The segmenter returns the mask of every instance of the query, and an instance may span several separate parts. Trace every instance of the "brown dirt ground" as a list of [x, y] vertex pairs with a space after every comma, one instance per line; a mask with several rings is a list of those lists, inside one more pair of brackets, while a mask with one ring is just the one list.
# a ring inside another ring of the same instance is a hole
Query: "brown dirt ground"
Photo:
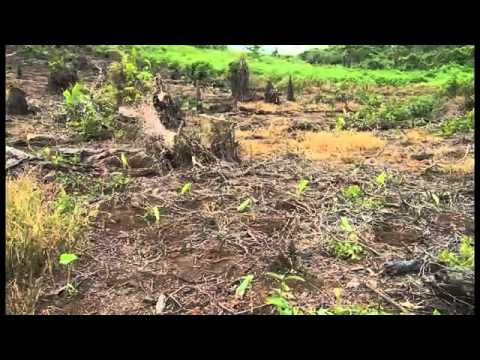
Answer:
[[[387, 310], [398, 313], [398, 309], [378, 295], [378, 290], [414, 314], [431, 314], [434, 308], [453, 314], [469, 311], [464, 305], [439, 298], [428, 284], [429, 275], [424, 273], [392, 277], [382, 272], [386, 260], [410, 258], [427, 259], [439, 249], [451, 245], [461, 234], [471, 232], [473, 217], [473, 139], [462, 137], [443, 139], [423, 129], [358, 133], [327, 131], [335, 121], [335, 114], [326, 104], [307, 111], [296, 103], [288, 103], [278, 106], [258, 102], [239, 105], [240, 112], [225, 114], [237, 122], [237, 137], [242, 150], [242, 165], [219, 164], [205, 168], [180, 169], [163, 175], [136, 178], [125, 192], [117, 194], [105, 204], [90, 232], [90, 246], [82, 255], [74, 271], [84, 277], [74, 298], [46, 294], [62, 285], [63, 275], [59, 273], [39, 301], [37, 314], [154, 314], [156, 301], [162, 293], [167, 297], [164, 314], [273, 314], [273, 309], [265, 304], [265, 299], [276, 285], [263, 274], [267, 271], [285, 272], [295, 263], [295, 268], [308, 281], [296, 287], [296, 303], [303, 307], [328, 307], [335, 303], [334, 289], [343, 288], [343, 304], [380, 305]], [[43, 61], [32, 62], [12, 56], [7, 61], [7, 81], [15, 81], [41, 109], [38, 114], [12, 118], [7, 124], [7, 141], [25, 140], [29, 135], [47, 133], [68, 141], [70, 134], [64, 125], [53, 122], [51, 112], [60, 105], [62, 97], [46, 93], [47, 67]], [[326, 246], [331, 239], [343, 236], [338, 226], [339, 216], [348, 216], [367, 246], [371, 248], [360, 261], [352, 262], [331, 257]], [[353, 184], [362, 185], [369, 197], [383, 199], [385, 204], [377, 209], [353, 206], [341, 194], [341, 188]], [[148, 224], [142, 218], [146, 204], [167, 209], [159, 224]], [[237, 299], [234, 294], [240, 278], [248, 273], [255, 276], [252, 286], [243, 299]], [[179, 81], [167, 84], [174, 95], [196, 94], [192, 85]], [[388, 170], [393, 179], [384, 190], [376, 187], [374, 179], [382, 170]], [[211, 102], [228, 100], [228, 92], [210, 88], [203, 95]], [[292, 130], [290, 125], [300, 120], [316, 125], [319, 131]], [[302, 177], [310, 180], [310, 186], [302, 197], [295, 196], [296, 184]], [[22, 80], [13, 79], [8, 66], [24, 62]], [[109, 140], [93, 144], [96, 148], [107, 149], [119, 146], [133, 146], [128, 142], [119, 144]], [[248, 196], [253, 200], [252, 210], [239, 214], [236, 207]], [[178, 196], [178, 190], [185, 181], [193, 181], [192, 194]], [[428, 197], [430, 192], [438, 193], [443, 201], [439, 210]], [[88, 84], [96, 77], [93, 71], [79, 75]], [[286, 255], [290, 241], [297, 249], [294, 258]], [[431, 154], [426, 160], [415, 160], [414, 156], [422, 153]], [[336, 112], [341, 113], [342, 105], [337, 103]], [[396, 89], [386, 88], [383, 92], [390, 93]]]

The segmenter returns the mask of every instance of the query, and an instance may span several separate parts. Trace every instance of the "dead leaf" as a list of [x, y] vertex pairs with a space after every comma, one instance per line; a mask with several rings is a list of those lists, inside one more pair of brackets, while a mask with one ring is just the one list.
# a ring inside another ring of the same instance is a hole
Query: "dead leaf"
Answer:
[[360, 286], [360, 282], [358, 281], [359, 280], [355, 278], [353, 279], [346, 284], [346, 288], [358, 288], [356, 287]]
[[162, 293], [159, 297], [157, 301], [155, 310], [155, 314], [159, 315], [163, 314], [164, 309], [166, 304], [166, 298], [165, 294]]

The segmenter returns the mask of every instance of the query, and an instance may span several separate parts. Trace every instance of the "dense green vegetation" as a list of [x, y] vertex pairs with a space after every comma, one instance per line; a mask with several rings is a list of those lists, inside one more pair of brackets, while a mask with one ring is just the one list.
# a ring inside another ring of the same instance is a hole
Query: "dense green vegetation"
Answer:
[[[454, 77], [461, 81], [468, 81], [473, 79], [473, 68], [456, 64], [442, 66], [437, 69], [403, 71], [396, 69], [376, 69], [350, 68], [339, 65], [312, 65], [297, 57], [280, 57], [253, 53], [247, 56], [250, 69], [258, 81], [270, 79], [276, 82], [287, 81], [288, 76], [292, 75], [297, 85], [327, 82], [325, 81], [342, 82], [350, 82], [368, 84], [381, 84], [400, 85], [414, 83], [425, 83], [431, 85], [440, 85], [445, 83], [450, 79]], [[194, 67], [198, 69], [200, 62], [203, 73], [207, 72], [212, 75], [225, 78], [229, 64], [240, 56], [240, 52], [229, 50], [223, 50], [182, 45], [148, 45], [144, 46], [135, 46], [138, 57], [149, 60], [153, 67], [166, 66], [172, 69], [176, 69], [186, 74]], [[103, 53], [113, 49], [124, 51], [132, 50], [133, 46], [102, 45], [95, 48]]]
[[408, 70], [421, 69], [425, 70], [449, 64], [473, 67], [474, 51], [474, 46], [442, 45], [335, 45], [322, 49], [313, 49], [306, 51], [298, 56], [304, 60], [312, 64], [324, 64], [333, 65], [356, 66], [371, 69], [384, 69], [388, 68], [393, 69]]

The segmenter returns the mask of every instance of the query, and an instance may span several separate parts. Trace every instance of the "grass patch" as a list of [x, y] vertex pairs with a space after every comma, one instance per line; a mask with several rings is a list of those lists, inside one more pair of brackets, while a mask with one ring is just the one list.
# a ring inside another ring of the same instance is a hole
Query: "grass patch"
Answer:
[[[277, 82], [287, 79], [290, 74], [294, 78], [295, 85], [301, 87], [308, 83], [321, 83], [326, 81], [339, 82], [352, 82], [365, 84], [402, 85], [413, 83], [428, 83], [434, 85], [444, 84], [453, 77], [465, 81], [473, 78], [473, 73], [471, 68], [460, 66], [445, 66], [435, 70], [423, 71], [424, 70], [404, 71], [391, 69], [387, 70], [372, 70], [356, 68], [349, 68], [337, 65], [312, 65], [296, 57], [283, 58], [266, 55], [259, 56], [248, 56], [247, 61], [254, 76], [258, 78], [267, 78]], [[183, 71], [186, 75], [192, 69], [192, 65], [200, 63], [207, 67], [209, 72], [224, 77], [230, 63], [238, 59], [241, 53], [233, 50], [223, 50], [199, 48], [185, 45], [146, 45], [144, 46], [134, 46], [138, 57], [146, 59], [154, 66], [165, 66]], [[132, 46], [102, 45], [95, 48], [99, 51], [105, 52], [114, 48], [126, 51], [131, 50]]]
[[85, 243], [85, 231], [92, 214], [72, 197], [68, 196], [61, 188], [44, 185], [37, 182], [32, 175], [28, 174], [15, 179], [7, 178], [6, 183], [7, 190], [6, 197], [6, 267], [7, 293], [7, 308], [13, 313], [32, 313], [34, 309], [35, 297], [38, 296], [39, 286], [38, 278], [47, 270], [51, 273], [55, 265], [57, 256], [62, 252], [76, 249], [80, 250]]

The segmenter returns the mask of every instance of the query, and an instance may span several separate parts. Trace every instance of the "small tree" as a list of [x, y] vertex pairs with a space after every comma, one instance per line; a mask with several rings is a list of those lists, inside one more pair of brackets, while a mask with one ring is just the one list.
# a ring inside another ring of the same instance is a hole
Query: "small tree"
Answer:
[[262, 53], [263, 49], [262, 50], [262, 45], [250, 45], [246, 47], [249, 52], [255, 57], [259, 57]]

